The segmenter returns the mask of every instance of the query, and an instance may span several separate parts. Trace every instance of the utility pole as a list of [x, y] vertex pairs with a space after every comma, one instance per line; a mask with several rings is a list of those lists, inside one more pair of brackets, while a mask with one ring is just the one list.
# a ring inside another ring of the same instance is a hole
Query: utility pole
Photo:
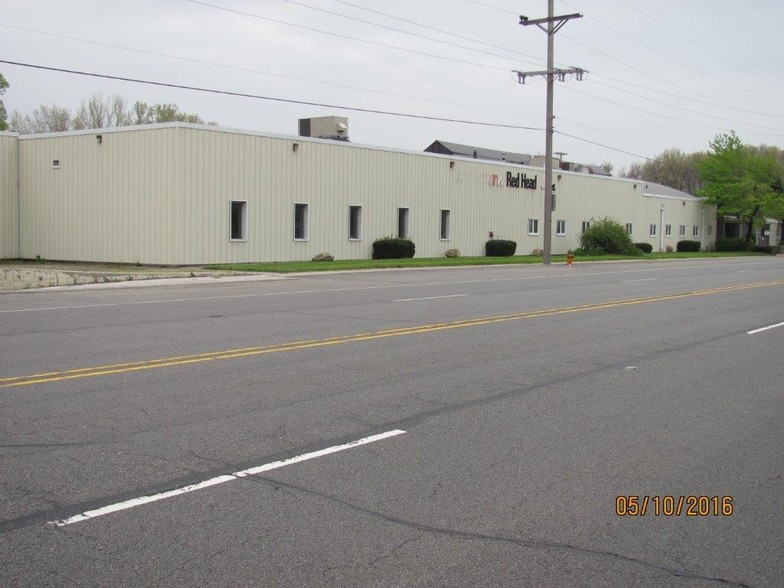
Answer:
[[552, 220], [553, 198], [552, 190], [553, 128], [553, 94], [554, 82], [556, 75], [560, 81], [564, 81], [567, 75], [574, 75], [580, 81], [585, 71], [579, 68], [558, 69], [554, 68], [554, 36], [564, 25], [569, 20], [582, 17], [580, 13], [558, 16], [554, 16], [554, 0], [548, 0], [548, 14], [547, 18], [533, 19], [521, 15], [519, 24], [523, 26], [535, 25], [547, 34], [547, 71], [517, 72], [519, 82], [524, 85], [526, 77], [535, 76], [545, 76], [547, 81], [545, 181], [544, 186], [545, 193], [544, 216], [543, 265], [550, 265], [551, 261], [552, 237]]

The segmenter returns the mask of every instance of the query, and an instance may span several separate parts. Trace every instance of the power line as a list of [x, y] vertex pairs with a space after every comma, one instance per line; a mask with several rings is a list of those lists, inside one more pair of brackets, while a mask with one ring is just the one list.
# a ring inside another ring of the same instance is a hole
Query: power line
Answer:
[[0, 22], [0, 27], [74, 41], [87, 44], [169, 59], [241, 72], [250, 73], [313, 84], [395, 97], [411, 99], [467, 108], [471, 108], [497, 112], [502, 112], [532, 116], [530, 113], [496, 108], [480, 105], [460, 103], [437, 99], [378, 90], [300, 77], [221, 63], [178, 56], [147, 50], [108, 43], [56, 33], [11, 25]]
[[604, 144], [596, 142], [586, 139], [570, 134], [561, 131], [555, 130], [554, 132], [557, 134], [590, 144], [608, 149], [614, 151], [622, 153], [643, 159], [652, 160], [653, 158], [646, 156], [634, 153], [617, 148]]
[[752, 75], [762, 81], [775, 86], [771, 80], [760, 75], [746, 67], [741, 65], [698, 42], [688, 35], [686, 35], [676, 29], [667, 22], [657, 18], [640, 8], [625, 0], [623, 0], [626, 5], [639, 12], [655, 22], [666, 28], [690, 43], [706, 51], [741, 70]]
[[[0, 63], [46, 71], [133, 83], [208, 93], [213, 94], [311, 106], [366, 113], [416, 119], [489, 127], [542, 132], [544, 128], [469, 120], [430, 116], [332, 104], [267, 96], [162, 82], [75, 70], [26, 63], [0, 59]], [[643, 159], [652, 158], [596, 142], [572, 134], [568, 134], [561, 131], [554, 132], [575, 140], [594, 145]]]
[[459, 44], [407, 31], [386, 25], [377, 23], [370, 21], [309, 5], [293, 0], [281, 0], [282, 2], [323, 13], [361, 23], [381, 28], [387, 30], [442, 44], [449, 46], [505, 59], [512, 60], [512, 58], [496, 53], [474, 48]]
[[332, 0], [335, 2], [374, 14], [416, 26], [439, 33], [444, 34], [490, 47], [525, 57], [536, 62], [547, 63], [544, 59], [508, 48], [490, 43], [477, 39], [420, 23], [390, 14], [375, 10], [343, 0]]
[[300, 29], [376, 46], [452, 62], [475, 66], [495, 70], [508, 71], [508, 68], [499, 67], [477, 62], [454, 58], [426, 52], [358, 38], [331, 31], [328, 31], [275, 19], [256, 14], [211, 4], [200, 0], [185, 0], [188, 2], [217, 10], [275, 23]]
[[[681, 119], [635, 107], [575, 89], [564, 86], [564, 89], [598, 100], [628, 109], [677, 122], [714, 130], [718, 130], [716, 126], [699, 123], [685, 119]], [[742, 130], [742, 132], [765, 136], [784, 136], [780, 133], [762, 133], [755, 131]], [[720, 130], [729, 131], [730, 129], [725, 129], [719, 129]]]
[[104, 74], [18, 62], [0, 59], [0, 63], [42, 70], [119, 81], [194, 91], [215, 94], [277, 102], [319, 107], [374, 114], [408, 118], [470, 125], [533, 131], [543, 131], [545, 128], [509, 124], [431, 116], [333, 104], [283, 98], [185, 85]]
[[784, 118], [784, 114], [776, 114], [759, 111], [736, 107], [723, 105], [719, 103], [694, 98], [643, 85], [630, 82], [595, 72], [591, 71], [592, 77], [598, 77], [617, 82], [621, 82], [640, 89], [684, 100], [690, 101], [695, 103], [738, 112], [774, 118]]
[[733, 123], [744, 125], [757, 128], [779, 131], [784, 133], [784, 129], [772, 129], [768, 126], [758, 125], [750, 123], [746, 123], [732, 119], [728, 119], [723, 117], [719, 117], [714, 115], [705, 115], [703, 112], [679, 106], [663, 101], [659, 100], [640, 94], [597, 81], [593, 82], [597, 84], [611, 89], [615, 91], [620, 92], [644, 99], [655, 103], [664, 105], [682, 111], [723, 121]]
[[[590, 18], [613, 31], [657, 54], [666, 58], [697, 73], [712, 79], [728, 86], [737, 87], [722, 78], [679, 59], [645, 43], [639, 39], [625, 33], [595, 18]], [[778, 102], [778, 100], [769, 96], [756, 92], [747, 88], [741, 88], [749, 93], [759, 97]], [[587, 46], [570, 37], [566, 37], [574, 42], [587, 47]], [[632, 5], [626, 0], [621, 0], [626, 4], [636, 9], [637, 8]], [[639, 9], [638, 10], [656, 22], [660, 22], [654, 19]], [[564, 1], [564, 5], [571, 6], [569, 3]]]
[[473, 4], [487, 8], [501, 12], [517, 16], [520, 14], [510, 10], [504, 9], [491, 5], [481, 2], [474, 0], [463, 0], [469, 3]]

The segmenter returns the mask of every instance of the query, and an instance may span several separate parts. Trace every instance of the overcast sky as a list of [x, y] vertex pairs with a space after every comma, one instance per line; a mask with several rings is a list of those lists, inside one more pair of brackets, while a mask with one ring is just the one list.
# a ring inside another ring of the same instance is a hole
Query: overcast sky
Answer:
[[[5, 0], [0, 15], [0, 59], [89, 72], [334, 105], [544, 129], [545, 120], [545, 82], [538, 78], [520, 86], [512, 71], [545, 69], [546, 34], [535, 27], [518, 25], [519, 13], [534, 18], [547, 16], [547, 1], [480, 0], [204, 0]], [[566, 159], [583, 163], [614, 162], [615, 171], [674, 146], [688, 152], [708, 149], [708, 142], [718, 133], [734, 129], [745, 143], [784, 146], [784, 111], [781, 107], [784, 5], [780, 0], [593, 0], [557, 0], [556, 14], [582, 13], [585, 17], [569, 21], [555, 37], [556, 66], [585, 68], [586, 78], [556, 83], [555, 96], [556, 131], [581, 138], [555, 135], [555, 150], [568, 152]], [[352, 142], [420, 151], [436, 139], [535, 155], [545, 151], [544, 132], [413, 119], [173, 89], [38, 70], [0, 63], [0, 71], [12, 85], [4, 97], [7, 110], [29, 113], [39, 105], [52, 103], [74, 109], [90, 94], [120, 94], [130, 101], [172, 102], [221, 126], [295, 136], [298, 118], [331, 115], [348, 116]]]

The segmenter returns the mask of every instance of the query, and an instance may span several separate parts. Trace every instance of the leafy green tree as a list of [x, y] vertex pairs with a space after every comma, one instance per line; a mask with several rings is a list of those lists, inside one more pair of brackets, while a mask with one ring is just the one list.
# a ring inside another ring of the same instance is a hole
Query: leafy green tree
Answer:
[[744, 146], [735, 133], [719, 134], [710, 144], [711, 149], [706, 159], [699, 164], [699, 173], [703, 186], [698, 192], [709, 204], [716, 205], [720, 217], [732, 216], [746, 224], [745, 240], [747, 249], [751, 244], [755, 224], [764, 218], [765, 208], [770, 207], [776, 193], [774, 187], [781, 177], [780, 166], [772, 153], [762, 153]]
[[[8, 130], [7, 117], [7, 112], [4, 104], [2, 100], [0, 100], [0, 131]], [[11, 86], [0, 72], [0, 96], [5, 95], [5, 90]]]

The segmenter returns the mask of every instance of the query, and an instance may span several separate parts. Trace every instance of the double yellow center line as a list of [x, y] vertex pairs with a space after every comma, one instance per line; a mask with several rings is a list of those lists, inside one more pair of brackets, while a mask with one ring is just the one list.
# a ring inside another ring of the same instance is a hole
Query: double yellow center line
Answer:
[[784, 280], [778, 280], [656, 296], [518, 313], [458, 321], [417, 326], [312, 340], [298, 341], [273, 345], [212, 352], [128, 363], [89, 367], [19, 376], [0, 378], [0, 388], [7, 388], [116, 374], [221, 360], [350, 343], [463, 328], [541, 317], [643, 304], [750, 289], [784, 285]]

